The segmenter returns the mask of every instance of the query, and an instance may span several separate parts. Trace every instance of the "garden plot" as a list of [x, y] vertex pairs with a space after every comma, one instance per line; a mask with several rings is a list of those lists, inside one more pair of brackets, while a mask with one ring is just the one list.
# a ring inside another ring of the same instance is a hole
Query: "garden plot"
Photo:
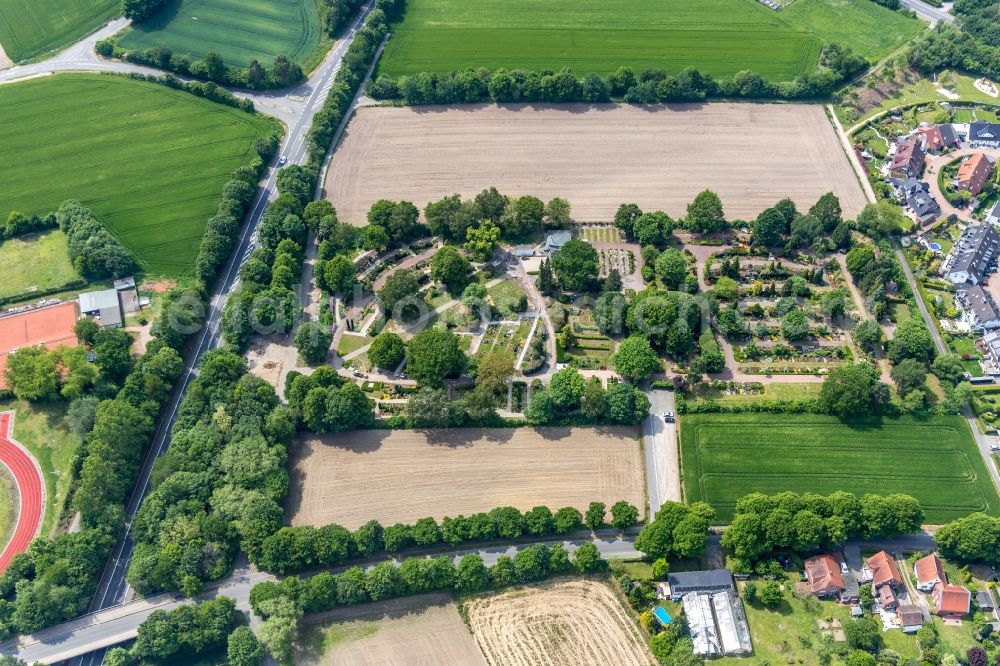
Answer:
[[616, 226], [595, 224], [596, 225], [582, 225], [578, 227], [578, 237], [589, 242], [608, 243], [618, 243], [622, 242], [622, 237], [621, 232]]
[[543, 504], [554, 509], [570, 505], [584, 511], [592, 500], [612, 504], [622, 499], [638, 507], [644, 504], [645, 477], [641, 450], [634, 427], [578, 428], [456, 429], [429, 431], [397, 430], [367, 430], [304, 438], [290, 447], [291, 488], [285, 515], [292, 525], [340, 523], [351, 530], [374, 518], [385, 525], [415, 521], [425, 516], [442, 517], [486, 511], [501, 506], [513, 506], [524, 511]]
[[469, 626], [487, 661], [492, 666], [516, 664], [607, 664], [644, 666], [655, 663], [636, 623], [606, 585], [595, 581], [581, 580], [528, 588], [472, 600], [466, 606]]
[[630, 250], [623, 248], [599, 249], [599, 277], [604, 278], [608, 276], [612, 270], [617, 270], [621, 277], [625, 277], [630, 275], [634, 272], [635, 262], [635, 257]]

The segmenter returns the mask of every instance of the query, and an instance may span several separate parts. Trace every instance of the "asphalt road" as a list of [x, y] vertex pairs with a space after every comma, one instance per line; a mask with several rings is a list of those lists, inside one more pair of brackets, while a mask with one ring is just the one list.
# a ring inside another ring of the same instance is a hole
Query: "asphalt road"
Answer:
[[916, 12], [918, 16], [933, 23], [942, 22], [951, 23], [955, 21], [954, 16], [942, 9], [933, 6], [921, 0], [900, 0], [902, 5]]
[[649, 390], [645, 392], [651, 403], [650, 413], [643, 422], [643, 439], [646, 462], [649, 515], [651, 520], [663, 503], [669, 501], [681, 501], [679, 452], [678, 447], [678, 427], [676, 423], [666, 423], [663, 414], [668, 411], [676, 413], [674, 392], [662, 390]]
[[[191, 602], [178, 594], [167, 593], [117, 606], [60, 624], [0, 645], [0, 653], [13, 655], [29, 663], [39, 662], [49, 664], [72, 659], [84, 653], [83, 663], [99, 663], [107, 647], [135, 638], [139, 625], [155, 610], [170, 610]], [[487, 566], [494, 565], [501, 556], [512, 557], [527, 547], [539, 543], [550, 545], [561, 543], [571, 554], [584, 543], [594, 543], [604, 558], [636, 558], [642, 555], [634, 549], [634, 532], [623, 535], [602, 534], [594, 537], [567, 540], [555, 539], [502, 546], [465, 549], [433, 554], [449, 554], [456, 563], [466, 554], [479, 554]], [[238, 606], [245, 607], [251, 588], [263, 580], [274, 579], [271, 575], [239, 568], [231, 578], [198, 599], [227, 596], [237, 599]], [[373, 567], [383, 559], [371, 561], [366, 565], [367, 570]], [[338, 572], [348, 567], [340, 567], [329, 571]]]
[[[155, 434], [132, 495], [126, 507], [126, 519], [123, 531], [105, 568], [90, 608], [91, 612], [104, 610], [121, 604], [129, 597], [129, 587], [125, 578], [133, 547], [130, 535], [135, 514], [149, 487], [153, 463], [167, 449], [174, 420], [183, 395], [203, 354], [219, 344], [219, 322], [226, 300], [237, 284], [239, 266], [255, 246], [256, 232], [268, 203], [277, 196], [276, 186], [277, 166], [271, 166], [265, 175], [265, 181], [252, 205], [235, 250], [227, 263], [205, 314], [205, 324], [187, 361], [186, 371], [175, 391]], [[373, 0], [361, 12], [346, 35], [340, 40], [306, 82], [292, 89], [273, 93], [235, 92], [239, 96], [252, 99], [261, 112], [275, 115], [286, 124], [288, 131], [279, 152], [291, 163], [304, 163], [307, 158], [306, 137], [315, 115], [321, 109], [354, 34], [374, 5]], [[46, 61], [0, 71], [0, 84], [60, 71], [112, 71], [163, 74], [158, 70], [99, 59], [93, 52], [93, 44], [128, 25], [127, 20], [119, 19]], [[76, 662], [89, 666], [102, 663], [104, 651], [99, 650]], [[90, 649], [104, 647], [101, 640], [91, 631], [87, 631]]]

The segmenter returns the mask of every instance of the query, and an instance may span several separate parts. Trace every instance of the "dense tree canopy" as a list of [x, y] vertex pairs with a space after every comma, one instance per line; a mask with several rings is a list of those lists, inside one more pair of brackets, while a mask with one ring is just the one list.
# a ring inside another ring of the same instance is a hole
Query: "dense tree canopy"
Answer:
[[422, 384], [433, 387], [441, 387], [445, 378], [456, 376], [465, 369], [466, 359], [457, 336], [450, 331], [431, 328], [421, 332], [410, 341], [407, 351], [407, 374]]
[[552, 255], [551, 262], [558, 283], [561, 288], [567, 291], [577, 292], [590, 290], [594, 285], [599, 275], [598, 254], [590, 243], [575, 239], [567, 242]]

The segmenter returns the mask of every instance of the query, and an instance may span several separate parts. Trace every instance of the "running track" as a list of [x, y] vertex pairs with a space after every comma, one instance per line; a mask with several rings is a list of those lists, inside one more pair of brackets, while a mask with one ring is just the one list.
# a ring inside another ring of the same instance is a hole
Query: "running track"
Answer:
[[0, 462], [12, 473], [20, 498], [17, 522], [12, 537], [0, 553], [0, 574], [6, 569], [14, 555], [24, 552], [41, 527], [43, 499], [43, 483], [39, 467], [33, 458], [12, 436], [14, 412], [0, 412]]

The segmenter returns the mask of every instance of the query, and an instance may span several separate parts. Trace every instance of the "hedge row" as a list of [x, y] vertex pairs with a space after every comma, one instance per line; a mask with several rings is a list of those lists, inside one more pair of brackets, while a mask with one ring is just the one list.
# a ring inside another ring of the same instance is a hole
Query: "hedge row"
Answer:
[[0, 228], [0, 245], [5, 240], [46, 230], [57, 228], [58, 223], [53, 213], [48, 214], [44, 216], [33, 215], [29, 216], [13, 210], [9, 215], [4, 227]]
[[607, 77], [591, 73], [579, 78], [571, 68], [540, 71], [498, 69], [492, 72], [484, 68], [459, 70], [444, 74], [425, 72], [394, 78], [384, 75], [379, 77], [368, 91], [376, 99], [397, 99], [409, 104], [444, 104], [492, 101], [496, 103], [536, 102], [558, 103], [575, 102], [599, 103], [620, 100], [636, 104], [701, 101], [707, 98], [802, 99], [827, 97], [844, 81], [866, 68], [868, 63], [849, 49], [828, 43], [823, 49], [820, 60], [823, 66], [814, 72], [789, 82], [772, 82], [760, 74], [747, 70], [739, 72], [730, 79], [717, 79], [690, 66], [675, 77], [654, 69], [643, 71], [637, 76], [630, 67], [622, 67]]
[[[537, 537], [576, 532], [584, 527], [584, 516], [574, 507], [564, 507], [554, 513], [544, 505], [523, 513], [513, 507], [502, 507], [469, 516], [445, 517], [440, 524], [432, 517], [422, 518], [411, 525], [399, 523], [384, 528], [376, 521], [370, 521], [352, 533], [342, 526], [333, 524], [318, 528], [308, 526], [284, 527], [264, 540], [259, 551], [250, 553], [251, 561], [263, 569], [282, 574], [323, 566], [339, 565], [357, 557], [366, 558], [378, 552], [395, 553], [411, 547], [428, 547], [442, 544], [455, 545], [499, 539], [514, 540], [526, 535]], [[620, 530], [637, 524], [639, 510], [623, 501], [612, 506], [612, 524]], [[605, 506], [599, 503], [591, 503], [601, 515], [601, 524], [595, 518], [587, 521], [593, 529], [601, 527], [605, 517]]]

